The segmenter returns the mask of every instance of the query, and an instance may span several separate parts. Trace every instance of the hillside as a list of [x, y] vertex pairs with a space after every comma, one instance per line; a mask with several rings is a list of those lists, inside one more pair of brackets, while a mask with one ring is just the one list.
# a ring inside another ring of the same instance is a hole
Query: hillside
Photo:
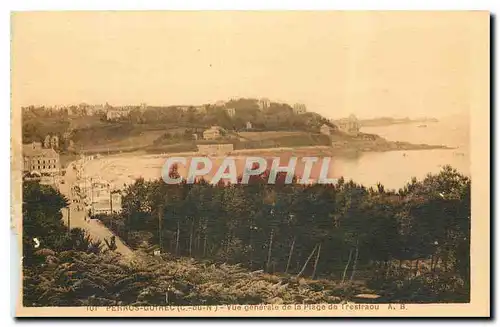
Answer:
[[[148, 107], [143, 111], [132, 109], [128, 114], [108, 121], [104, 112], [100, 112], [72, 114], [66, 109], [55, 110], [43, 108], [23, 108], [23, 142], [42, 141], [47, 134], [58, 135], [61, 142], [59, 149], [63, 156], [70, 156], [76, 153], [112, 153], [142, 151], [148, 153], [171, 153], [197, 151], [197, 144], [212, 143], [232, 143], [235, 150], [295, 147], [328, 146], [335, 152], [356, 151], [381, 151], [444, 148], [440, 146], [416, 145], [400, 142], [389, 142], [375, 135], [363, 134], [352, 136], [334, 130], [329, 137], [318, 132], [323, 124], [335, 127], [330, 121], [318, 114], [312, 112], [296, 113], [289, 104], [269, 102], [267, 107], [260, 109], [258, 99], [236, 99], [223, 104], [209, 104], [197, 107], [189, 106]], [[209, 141], [203, 140], [203, 131], [213, 125], [222, 127], [223, 134], [221, 138]], [[363, 124], [402, 123], [392, 118], [382, 118], [362, 122]]]
[[[150, 152], [175, 151], [196, 149], [195, 134], [201, 139], [203, 131], [211, 126], [219, 126], [226, 131], [226, 137], [221, 142], [229, 141], [235, 144], [235, 148], [247, 148], [312, 145], [326, 145], [324, 138], [314, 136], [322, 124], [331, 124], [323, 117], [315, 113], [296, 114], [290, 105], [272, 102], [265, 109], [259, 110], [258, 99], [239, 99], [230, 101], [222, 105], [208, 104], [200, 107], [188, 106], [148, 107], [143, 111], [136, 109], [129, 111], [127, 115], [108, 121], [104, 112], [69, 114], [77, 109], [63, 109], [57, 110], [31, 107], [23, 108], [23, 142], [42, 141], [48, 134], [57, 135], [62, 142], [61, 150], [92, 153], [101, 152], [116, 152], [142, 150]], [[270, 133], [263, 139], [247, 138], [244, 132], [271, 132], [276, 132], [272, 138]], [[69, 139], [75, 145], [69, 148]], [[252, 123], [249, 129], [247, 123]]]

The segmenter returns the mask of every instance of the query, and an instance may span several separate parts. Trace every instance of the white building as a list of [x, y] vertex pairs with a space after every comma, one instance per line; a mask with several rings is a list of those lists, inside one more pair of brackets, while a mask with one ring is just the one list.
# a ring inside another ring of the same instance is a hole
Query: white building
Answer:
[[106, 115], [106, 119], [109, 121], [117, 120], [121, 118], [126, 117], [129, 115], [130, 111], [130, 109], [118, 109], [112, 108], [114, 109], [108, 109]]
[[305, 104], [297, 103], [293, 105], [293, 110], [295, 114], [303, 114], [307, 112]]
[[58, 149], [59, 147], [59, 139], [57, 135], [53, 135], [50, 139], [50, 147], [54, 149]]
[[350, 135], [354, 135], [355, 136], [359, 134], [360, 126], [358, 119], [353, 115], [352, 114], [347, 118], [345, 118], [340, 120], [336, 123], [340, 131]]
[[252, 123], [250, 122], [246, 122], [246, 129], [248, 130], [252, 129]]
[[271, 103], [269, 99], [265, 98], [263, 98], [258, 101], [259, 110], [263, 111], [269, 108]]
[[229, 117], [234, 117], [236, 113], [236, 112], [235, 108], [226, 108], [225, 110]]
[[214, 140], [220, 138], [222, 134], [221, 135], [220, 127], [216, 126], [212, 126], [211, 128], [204, 131], [203, 134], [203, 139], [208, 140]]
[[190, 107], [188, 106], [179, 106], [176, 108], [183, 112], [188, 112]]

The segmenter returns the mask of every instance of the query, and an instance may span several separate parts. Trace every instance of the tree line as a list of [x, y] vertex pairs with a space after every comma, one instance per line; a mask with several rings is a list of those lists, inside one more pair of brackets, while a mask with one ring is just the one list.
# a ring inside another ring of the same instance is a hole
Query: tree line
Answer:
[[[269, 108], [259, 111], [258, 99], [241, 99], [231, 100], [222, 106], [211, 104], [202, 105], [203, 110], [194, 106], [182, 107], [176, 106], [149, 106], [143, 109], [137, 107], [131, 108], [127, 115], [108, 122], [106, 116], [106, 112], [104, 108], [91, 114], [83, 107], [74, 106], [58, 109], [31, 106], [22, 108], [23, 112], [23, 142], [40, 141], [48, 132], [62, 135], [70, 129], [72, 119], [86, 119], [85, 128], [76, 128], [73, 132], [78, 133], [78, 129], [84, 132], [92, 132], [93, 126], [99, 129], [111, 125], [123, 126], [118, 132], [127, 133], [127, 127], [141, 128], [158, 127], [162, 125], [172, 125], [173, 121], [176, 125], [204, 129], [215, 124], [229, 130], [247, 130], [247, 122], [251, 122], [253, 130], [297, 130], [317, 132], [321, 124], [333, 125], [325, 118], [318, 114], [312, 112], [299, 115], [295, 114], [291, 106], [285, 103], [279, 103], [271, 102]], [[235, 108], [235, 113], [234, 117], [228, 114], [225, 108]], [[69, 109], [73, 114], [69, 115]]]
[[78, 228], [70, 229], [63, 224], [61, 211], [67, 210], [67, 199], [54, 188], [34, 182], [24, 182], [23, 187], [23, 293], [23, 305], [27, 307], [38, 306], [118, 306], [125, 305], [140, 306], [163, 305], [200, 305], [286, 303], [339, 303], [345, 293], [344, 288], [326, 281], [294, 281], [274, 275], [250, 273], [238, 265], [216, 264], [184, 258], [177, 259], [165, 254], [161, 256], [153, 256], [150, 248], [140, 248], [133, 253], [133, 261], [113, 251], [112, 241], [104, 240], [108, 247], [104, 247], [102, 241], [93, 239], [84, 231]]
[[[252, 129], [261, 130], [290, 130], [317, 131], [322, 124], [332, 125], [329, 121], [320, 115], [312, 112], [299, 115], [295, 114], [291, 106], [285, 103], [276, 103], [272, 102], [268, 108], [264, 110], [260, 110], [256, 99], [245, 99], [240, 99], [228, 101], [224, 106], [219, 106], [212, 104], [205, 104], [202, 111], [199, 107], [190, 106], [186, 108], [181, 108], [177, 106], [163, 107], [149, 107], [144, 111], [137, 110], [132, 110], [128, 116], [122, 118], [121, 121], [137, 124], [151, 124], [177, 122], [181, 124], [198, 124], [200, 127], [205, 126], [217, 125], [229, 130], [247, 130], [247, 122], [252, 123]], [[234, 108], [235, 112], [234, 116], [229, 115], [226, 108]]]
[[[381, 184], [374, 188], [341, 179], [334, 185], [307, 185], [289, 184], [266, 185], [266, 173], [251, 180], [249, 184], [212, 185], [203, 180], [190, 184], [167, 185], [162, 180], [150, 181], [139, 179], [125, 190], [122, 200], [122, 213], [97, 217], [133, 247], [143, 244], [158, 244], [161, 249], [177, 256], [187, 256], [231, 263], [239, 263], [251, 270], [262, 270], [269, 273], [284, 273], [299, 276], [329, 278], [342, 281], [365, 279], [382, 284], [390, 280], [405, 280], [419, 276], [444, 277], [456, 281], [465, 290], [469, 288], [470, 221], [470, 179], [447, 165], [439, 174], [430, 174], [420, 182], [414, 179], [398, 191], [385, 189]], [[174, 167], [170, 174], [177, 174]]]
[[[470, 291], [470, 179], [447, 166], [439, 174], [429, 175], [421, 181], [413, 180], [400, 190], [387, 190], [381, 185], [371, 189], [343, 179], [337, 185], [265, 185], [266, 176], [253, 176], [249, 185], [212, 185], [202, 181], [195, 184], [168, 185], [162, 182], [138, 180], [123, 193], [123, 213], [98, 217], [135, 249], [133, 261], [129, 262], [98, 240], [93, 240], [82, 229], [65, 227], [61, 212], [67, 210], [68, 200], [54, 188], [34, 182], [23, 182], [23, 300], [25, 306], [138, 305], [258, 304], [263, 303], [337, 303], [356, 294], [376, 291], [384, 302], [468, 302]], [[157, 247], [165, 253], [158, 257], [151, 252]]]

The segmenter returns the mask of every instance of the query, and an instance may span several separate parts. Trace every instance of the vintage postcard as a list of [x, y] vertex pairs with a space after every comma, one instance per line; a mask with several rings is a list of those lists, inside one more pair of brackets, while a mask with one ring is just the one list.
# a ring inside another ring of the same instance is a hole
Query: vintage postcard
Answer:
[[17, 317], [81, 316], [232, 317], [489, 317], [490, 309], [490, 14], [478, 11], [434, 12], [264, 12], [16, 12], [11, 15], [12, 35], [12, 232], [18, 236], [18, 247], [11, 251], [19, 265], [11, 269], [18, 274]]

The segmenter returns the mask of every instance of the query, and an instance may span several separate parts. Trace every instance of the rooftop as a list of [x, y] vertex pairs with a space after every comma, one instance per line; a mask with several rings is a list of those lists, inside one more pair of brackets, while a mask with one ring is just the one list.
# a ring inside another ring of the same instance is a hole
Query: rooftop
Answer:
[[23, 144], [23, 155], [27, 157], [36, 157], [34, 156], [41, 157], [54, 157], [58, 155], [58, 154], [54, 149], [50, 148], [33, 148], [32, 144]]

